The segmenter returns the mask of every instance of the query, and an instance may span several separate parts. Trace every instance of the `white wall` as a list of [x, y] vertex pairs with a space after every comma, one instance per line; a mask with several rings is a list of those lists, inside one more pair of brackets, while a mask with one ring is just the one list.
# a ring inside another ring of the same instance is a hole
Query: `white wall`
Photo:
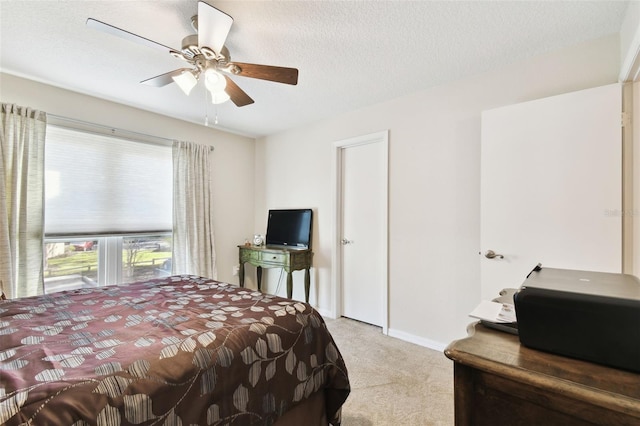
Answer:
[[[466, 335], [467, 313], [478, 303], [480, 296], [479, 265], [479, 238], [480, 114], [482, 110], [616, 82], [619, 73], [620, 55], [618, 35], [607, 37], [400, 98], [258, 140], [256, 150], [256, 231], [263, 230], [267, 209], [279, 207], [311, 207], [315, 209], [314, 240], [314, 267], [310, 300], [322, 313], [330, 312], [332, 306], [331, 291], [332, 213], [334, 206], [331, 187], [332, 142], [386, 129], [390, 129], [389, 236], [389, 331], [391, 335], [436, 348], [442, 348], [452, 340]], [[294, 276], [294, 298], [302, 298], [302, 276]], [[274, 291], [277, 273], [269, 276], [268, 291]], [[278, 294], [285, 294], [283, 285]]]
[[218, 271], [218, 279], [237, 284], [237, 277], [232, 275], [232, 267], [238, 263], [237, 245], [243, 242], [248, 231], [253, 228], [254, 212], [254, 182], [253, 169], [246, 166], [254, 163], [255, 139], [235, 135], [141, 110], [2, 73], [0, 73], [0, 101], [4, 103], [12, 103], [41, 110], [51, 114], [139, 133], [215, 146], [213, 155], [214, 221]]
[[634, 123], [633, 136], [633, 189], [634, 193], [633, 198], [634, 203], [632, 212], [633, 222], [633, 251], [634, 255], [632, 268], [632, 273], [640, 278], [640, 81], [633, 83], [633, 110], [632, 123]]

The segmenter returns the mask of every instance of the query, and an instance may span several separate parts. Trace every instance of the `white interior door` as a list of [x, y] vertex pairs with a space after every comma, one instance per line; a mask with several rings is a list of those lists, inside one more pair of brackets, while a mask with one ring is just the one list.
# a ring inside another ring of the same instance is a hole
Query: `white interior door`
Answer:
[[358, 143], [343, 147], [341, 151], [341, 191], [342, 219], [340, 244], [341, 250], [342, 315], [354, 319], [386, 328], [387, 254], [387, 172], [387, 146], [385, 141], [379, 137], [363, 139]]
[[[481, 296], [486, 301], [496, 297], [502, 288], [518, 288], [536, 263], [548, 267], [621, 273], [622, 262], [621, 187], [622, 183], [621, 86], [615, 84], [485, 111], [482, 116], [481, 177]], [[490, 259], [484, 256], [489, 249], [500, 255]]]

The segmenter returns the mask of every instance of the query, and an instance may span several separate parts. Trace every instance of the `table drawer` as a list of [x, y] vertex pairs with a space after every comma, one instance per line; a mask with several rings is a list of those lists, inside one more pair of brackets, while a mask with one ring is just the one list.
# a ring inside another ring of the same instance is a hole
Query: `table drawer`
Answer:
[[285, 263], [288, 259], [288, 255], [285, 253], [262, 252], [261, 252], [260, 255], [261, 255], [260, 260], [264, 262]]
[[254, 250], [245, 249], [241, 249], [240, 252], [240, 261], [243, 262], [259, 262], [261, 258], [261, 252]]

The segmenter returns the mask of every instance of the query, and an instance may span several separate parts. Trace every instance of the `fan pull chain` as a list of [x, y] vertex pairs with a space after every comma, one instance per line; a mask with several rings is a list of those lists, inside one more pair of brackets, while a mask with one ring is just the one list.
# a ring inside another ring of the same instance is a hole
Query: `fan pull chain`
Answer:
[[206, 90], [205, 91], [205, 126], [208, 127], [209, 125], [209, 118], [208, 114], [209, 110], [209, 103], [210, 103], [214, 105], [214, 121], [213, 125], [215, 126], [218, 125], [219, 120], [218, 119], [218, 108], [217, 104], [213, 104], [213, 95], [208, 92], [210, 91]]

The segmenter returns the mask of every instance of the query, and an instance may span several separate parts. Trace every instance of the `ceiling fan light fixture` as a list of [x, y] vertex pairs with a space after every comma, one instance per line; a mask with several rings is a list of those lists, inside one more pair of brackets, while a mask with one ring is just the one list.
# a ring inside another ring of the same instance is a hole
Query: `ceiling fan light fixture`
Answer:
[[191, 91], [197, 83], [197, 79], [194, 74], [190, 69], [179, 74], [171, 77], [174, 81], [186, 95], [189, 95]]
[[204, 73], [205, 85], [208, 90], [213, 94], [223, 92], [226, 87], [226, 80], [224, 76], [219, 72], [212, 68], [207, 68]]
[[229, 100], [230, 100], [230, 96], [224, 91], [219, 91], [221, 92], [211, 93], [211, 95], [212, 103], [216, 105], [221, 104]]

